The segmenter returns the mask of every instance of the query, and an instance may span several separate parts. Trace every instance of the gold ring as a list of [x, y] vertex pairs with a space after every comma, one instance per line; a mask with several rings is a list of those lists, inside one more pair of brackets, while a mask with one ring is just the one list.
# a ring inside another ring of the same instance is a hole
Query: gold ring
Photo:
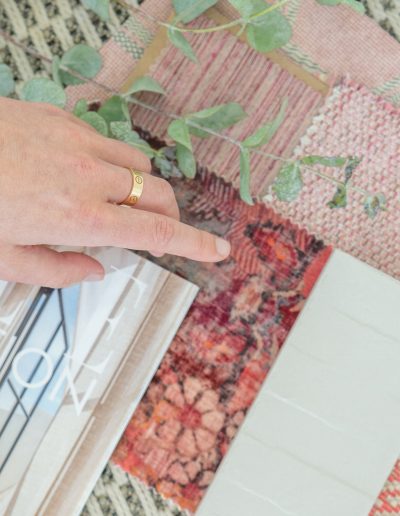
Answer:
[[143, 185], [144, 181], [141, 173], [131, 168], [127, 167], [131, 174], [132, 178], [132, 187], [130, 192], [126, 199], [118, 204], [122, 205], [133, 206], [137, 203], [141, 196], [143, 191]]

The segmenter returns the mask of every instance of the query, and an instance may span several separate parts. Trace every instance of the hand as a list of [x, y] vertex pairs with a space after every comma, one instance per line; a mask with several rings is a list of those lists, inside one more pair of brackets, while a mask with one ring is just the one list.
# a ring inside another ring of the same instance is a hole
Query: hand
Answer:
[[[151, 251], [155, 254], [169, 253], [201, 261], [218, 261], [228, 257], [230, 250], [228, 242], [179, 222], [179, 211], [172, 188], [167, 181], [150, 175], [151, 165], [147, 157], [128, 145], [99, 135], [88, 125], [70, 114], [50, 105], [30, 103], [0, 98], [0, 279], [52, 287], [62, 287], [87, 279], [100, 279], [105, 275], [102, 265], [91, 257], [77, 252], [58, 252], [46, 246], [112, 246]], [[134, 208], [118, 205], [130, 192], [132, 178], [127, 166], [145, 173], [143, 194]]]

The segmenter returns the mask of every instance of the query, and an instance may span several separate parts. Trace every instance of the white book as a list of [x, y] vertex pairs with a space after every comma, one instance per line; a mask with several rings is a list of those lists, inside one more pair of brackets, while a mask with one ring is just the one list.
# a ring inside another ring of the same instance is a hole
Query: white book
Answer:
[[0, 515], [24, 516], [43, 515], [72, 516], [80, 512], [149, 383], [198, 290], [196, 286], [127, 250], [108, 248], [99, 248], [89, 252], [104, 265], [107, 273], [102, 282], [87, 282], [60, 290], [43, 289], [13, 284], [0, 284]]

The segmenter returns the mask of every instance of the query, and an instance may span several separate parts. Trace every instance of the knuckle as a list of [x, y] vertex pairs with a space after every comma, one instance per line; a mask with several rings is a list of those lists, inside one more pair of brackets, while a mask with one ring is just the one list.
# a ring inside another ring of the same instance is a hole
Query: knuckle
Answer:
[[83, 155], [75, 157], [73, 163], [73, 167], [76, 173], [81, 177], [87, 177], [91, 178], [99, 169], [99, 165], [96, 159], [88, 155]]
[[174, 226], [171, 220], [166, 217], [159, 216], [155, 218], [153, 227], [153, 231], [154, 249], [155, 249], [164, 253], [174, 236]]
[[88, 230], [89, 234], [96, 234], [101, 231], [104, 226], [104, 218], [102, 214], [101, 206], [91, 203], [87, 202], [83, 202], [72, 208], [73, 219], [78, 226], [84, 226]]
[[173, 189], [169, 182], [164, 179], [160, 179], [160, 195], [162, 199], [170, 199], [171, 197], [175, 198], [174, 190]]

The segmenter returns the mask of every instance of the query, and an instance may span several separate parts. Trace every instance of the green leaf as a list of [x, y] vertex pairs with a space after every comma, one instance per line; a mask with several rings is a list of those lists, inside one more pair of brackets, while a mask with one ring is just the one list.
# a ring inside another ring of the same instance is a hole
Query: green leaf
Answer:
[[82, 0], [82, 3], [86, 8], [91, 10], [97, 14], [101, 20], [106, 21], [110, 19], [109, 9], [110, 5], [110, 0]]
[[60, 75], [60, 65], [61, 61], [59, 57], [55, 56], [52, 61], [51, 66], [51, 72], [53, 81], [63, 88], [63, 84]]
[[53, 81], [47, 78], [33, 78], [25, 83], [22, 89], [21, 98], [23, 100], [34, 102], [43, 102], [55, 105], [61, 108], [64, 108], [66, 101], [66, 95], [63, 89]]
[[177, 14], [179, 21], [182, 21], [184, 23], [188, 23], [196, 18], [202, 14], [208, 9], [216, 4], [219, 0], [173, 0], [172, 2], [176, 14]]
[[[102, 59], [99, 53], [95, 49], [83, 44], [78, 44], [66, 52], [61, 58], [60, 65], [68, 68], [76, 72], [86, 78], [92, 78], [100, 71], [102, 64]], [[85, 81], [75, 76], [64, 70], [60, 69], [59, 74], [64, 85], [75, 85], [84, 83]]]
[[228, 0], [231, 5], [238, 11], [243, 18], [248, 18], [252, 15], [259, 13], [266, 9], [269, 6], [262, 0]]
[[331, 201], [329, 201], [326, 205], [332, 209], [338, 208], [342, 208], [346, 207], [347, 203], [347, 190], [346, 186], [342, 185], [339, 185]]
[[375, 195], [367, 196], [364, 202], [364, 209], [367, 214], [370, 218], [375, 218], [380, 211], [385, 211], [387, 202], [386, 198], [381, 192]]
[[109, 125], [112, 122], [128, 122], [130, 128], [132, 127], [130, 115], [128, 105], [125, 99], [121, 96], [115, 95], [105, 101], [102, 105], [98, 111], [98, 114], [104, 118]]
[[360, 163], [361, 163], [362, 159], [357, 157], [349, 157], [344, 171], [345, 175], [345, 182], [347, 183], [351, 178], [354, 171]]
[[123, 122], [115, 121], [110, 123], [110, 131], [114, 138], [118, 140], [128, 144], [136, 148], [148, 156], [148, 157], [152, 158], [158, 153], [152, 149], [150, 145], [144, 140], [140, 136], [137, 132], [132, 130], [130, 122]]
[[83, 113], [80, 117], [80, 119], [91, 125], [98, 132], [104, 136], [108, 136], [108, 129], [106, 121], [97, 113], [92, 111], [87, 111], [89, 112]]
[[262, 126], [253, 134], [248, 137], [242, 142], [243, 146], [248, 148], [252, 148], [259, 147], [266, 144], [271, 140], [282, 123], [284, 119], [288, 101], [286, 98], [282, 103], [279, 111], [275, 119]]
[[10, 67], [5, 64], [0, 63], [0, 96], [6, 97], [13, 93], [15, 88], [15, 84], [12, 71]]
[[303, 186], [303, 184], [299, 162], [286, 163], [280, 170], [273, 184], [273, 189], [278, 199], [282, 201], [290, 202], [297, 198]]
[[360, 1], [354, 0], [317, 0], [318, 4], [324, 5], [333, 6], [341, 4], [347, 5], [352, 8], [357, 12], [361, 14], [365, 14], [366, 10], [364, 6]]
[[159, 83], [154, 79], [150, 77], [143, 76], [136, 79], [124, 95], [124, 96], [133, 94], [138, 92], [145, 91], [157, 93], [161, 94], [165, 94], [165, 91]]
[[291, 38], [292, 34], [292, 30], [289, 22], [278, 10], [274, 10], [259, 18], [253, 20], [247, 25], [246, 32], [249, 45], [259, 52], [270, 52], [275, 49], [283, 47]]
[[194, 178], [196, 174], [196, 162], [192, 151], [185, 146], [177, 142], [176, 147], [176, 155], [178, 163], [179, 168], [182, 172], [187, 178]]
[[250, 205], [254, 204], [250, 191], [250, 151], [247, 149], [241, 149], [240, 154], [240, 196], [243, 201]]
[[308, 165], [313, 165], [317, 164], [329, 167], [340, 167], [344, 166], [347, 161], [347, 157], [329, 157], [314, 155], [309, 155], [311, 156], [306, 156], [301, 159], [301, 164]]
[[169, 28], [167, 32], [170, 42], [177, 48], [182, 51], [185, 56], [193, 62], [197, 63], [198, 60], [192, 47], [182, 33], [176, 30]]
[[185, 146], [188, 150], [192, 150], [192, 145], [191, 141], [188, 127], [183, 119], [179, 119], [171, 122], [168, 127], [168, 134], [175, 142]]
[[[187, 121], [193, 122], [202, 127], [218, 132], [235, 124], [247, 116], [242, 107], [237, 103], [232, 102], [205, 109], [196, 113], [189, 114], [185, 117]], [[189, 131], [192, 135], [203, 138], [208, 138], [210, 134], [196, 127], [191, 126], [189, 123]]]
[[88, 103], [86, 99], [81, 99], [77, 101], [73, 109], [73, 114], [78, 117], [80, 117], [85, 113], [88, 111]]

